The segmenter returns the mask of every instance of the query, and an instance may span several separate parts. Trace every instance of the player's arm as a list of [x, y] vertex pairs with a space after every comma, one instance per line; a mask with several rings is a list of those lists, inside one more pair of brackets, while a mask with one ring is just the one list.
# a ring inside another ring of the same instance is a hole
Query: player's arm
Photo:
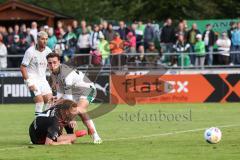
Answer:
[[20, 69], [21, 73], [25, 83], [27, 86], [31, 91], [35, 91], [36, 89], [36, 88], [33, 82], [29, 80], [27, 72], [27, 67], [23, 64], [21, 64]]
[[36, 89], [36, 88], [33, 83], [33, 82], [30, 81], [28, 75], [27, 71], [27, 67], [30, 63], [32, 58], [31, 57], [30, 51], [29, 53], [27, 50], [23, 58], [22, 63], [20, 67], [20, 70], [25, 83], [30, 90], [35, 91]]
[[72, 144], [72, 139], [70, 138], [65, 138], [64, 135], [61, 135], [58, 139], [62, 138], [62, 140], [54, 141], [51, 139], [47, 137], [45, 143], [45, 145], [61, 145], [68, 144]]
[[20, 69], [23, 79], [26, 80], [28, 79], [27, 68], [25, 65], [21, 64]]
[[64, 97], [62, 98], [66, 99], [73, 100], [73, 96], [72, 93], [73, 95], [72, 89], [73, 85], [74, 77], [77, 76], [75, 72], [76, 71], [73, 71], [67, 75], [65, 79], [65, 83], [64, 90], [65, 94], [64, 92]]

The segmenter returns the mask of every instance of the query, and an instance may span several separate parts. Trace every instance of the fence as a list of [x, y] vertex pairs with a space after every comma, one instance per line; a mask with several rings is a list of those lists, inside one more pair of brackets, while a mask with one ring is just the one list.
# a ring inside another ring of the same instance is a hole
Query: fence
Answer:
[[[95, 55], [87, 54], [76, 54], [67, 62], [68, 64], [83, 70], [87, 69], [95, 70], [99, 70], [100, 67], [104, 73], [105, 72], [115, 70], [127, 70], [136, 69], [140, 70], [145, 69], [159, 69], [163, 68], [170, 69], [202, 69], [207, 68], [205, 69], [214, 68], [240, 68], [240, 56], [239, 52], [229, 52], [229, 56], [224, 56], [228, 59], [229, 63], [225, 64], [221, 64], [218, 60], [223, 56], [223, 53], [217, 52], [206, 52], [204, 66], [196, 66], [191, 58], [196, 59], [196, 53], [165, 53], [161, 54], [157, 53], [125, 53], [117, 55], [111, 55], [109, 58], [110, 63], [102, 65], [102, 61], [101, 57]], [[9, 55], [5, 58], [18, 58], [20, 62], [23, 56], [23, 55]], [[0, 71], [10, 71], [19, 70], [19, 68], [15, 68], [9, 67], [11, 68], [0, 68]], [[207, 62], [209, 56], [213, 56], [213, 65], [208, 65]], [[170, 63], [172, 59], [175, 59], [177, 65], [171, 65]], [[236, 62], [234, 64], [230, 62]], [[20, 63], [19, 66], [20, 68]]]

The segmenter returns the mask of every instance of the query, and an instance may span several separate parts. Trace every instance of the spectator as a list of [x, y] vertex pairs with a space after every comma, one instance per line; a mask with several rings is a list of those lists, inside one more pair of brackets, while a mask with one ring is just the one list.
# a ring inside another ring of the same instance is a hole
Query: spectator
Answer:
[[145, 49], [148, 48], [148, 44], [151, 42], [154, 42], [154, 31], [152, 25], [151, 27], [151, 22], [149, 21], [146, 26], [144, 30], [144, 45]]
[[33, 23], [32, 21], [30, 33], [33, 35], [34, 41], [36, 45], [37, 39], [38, 30], [37, 27], [37, 22], [34, 21]]
[[119, 33], [121, 39], [123, 40], [127, 40], [127, 36], [128, 32], [129, 32], [127, 27], [125, 25], [124, 21], [119, 21], [119, 28], [117, 32]]
[[54, 31], [52, 27], [49, 28], [47, 34], [48, 32], [48, 39], [47, 46], [52, 50], [54, 50], [54, 48], [57, 42], [57, 39], [55, 35], [54, 36]]
[[152, 66], [152, 65], [156, 64], [157, 59], [158, 55], [147, 55], [150, 53], [158, 53], [158, 51], [155, 46], [154, 42], [149, 42], [148, 46], [147, 44], [148, 47], [146, 51], [145, 58], [148, 66]]
[[[21, 43], [20, 47], [21, 45], [21, 50], [24, 54], [25, 52], [30, 46], [27, 41], [26, 38], [22, 37], [24, 38], [20, 39], [20, 45]], [[22, 57], [21, 56], [21, 58], [22, 58]]]
[[83, 54], [86, 54], [90, 52], [90, 34], [88, 33], [86, 28], [84, 28], [80, 34], [78, 40], [77, 45], [79, 49], [79, 52]]
[[162, 29], [160, 37], [160, 42], [161, 42], [160, 44], [163, 52], [163, 56], [162, 58], [164, 62], [168, 63], [172, 60], [170, 60], [170, 56], [168, 55], [164, 55], [164, 53], [171, 53], [173, 48], [172, 49], [175, 39], [175, 31], [173, 26], [172, 25], [172, 19], [170, 18], [168, 18], [165, 23], [163, 28]]
[[232, 58], [232, 60], [231, 60], [233, 64], [240, 64], [240, 22], [237, 23], [237, 28], [233, 31], [232, 36], [232, 50], [233, 52], [231, 56]]
[[104, 20], [102, 23], [103, 28], [101, 29], [103, 30], [101, 30], [104, 36], [105, 37], [106, 37], [106, 33], [108, 28], [108, 22]]
[[132, 32], [135, 37], [136, 35], [137, 23], [135, 22], [134, 24], [133, 22], [129, 31], [130, 32]]
[[201, 34], [197, 34], [196, 37], [197, 41], [196, 41], [194, 50], [195, 50], [196, 57], [195, 66], [203, 68], [204, 67], [205, 57], [205, 45], [203, 40], [202, 42], [202, 36]]
[[81, 23], [81, 29], [80, 27], [82, 33], [82, 29], [83, 31], [84, 29], [88, 31], [90, 34], [91, 30], [88, 30], [86, 21], [84, 20], [82, 20]]
[[178, 53], [180, 54], [175, 56], [170, 60], [172, 60], [172, 64], [173, 66], [177, 66], [176, 63], [178, 60], [178, 65], [181, 66], [189, 66], [191, 64], [189, 55], [186, 53], [189, 53], [190, 47], [190, 46], [186, 41], [184, 35], [179, 33], [178, 38], [178, 39], [173, 47], [176, 53]]
[[4, 43], [3, 42], [3, 36], [1, 32], [0, 35], [0, 69], [8, 68], [7, 67], [7, 49]]
[[140, 45], [143, 45], [143, 38], [145, 27], [145, 25], [143, 25], [142, 21], [139, 21], [136, 29], [136, 45], [137, 49]]
[[59, 32], [60, 34], [58, 40], [57, 38], [57, 42], [54, 48], [54, 52], [60, 55], [61, 57], [61, 61], [63, 61], [63, 55], [62, 57], [64, 50], [65, 52], [66, 46], [65, 48], [66, 42], [67, 41], [63, 38], [66, 33], [65, 32], [63, 28], [60, 28]]
[[76, 20], [75, 19], [72, 23], [73, 32], [77, 37], [78, 38], [81, 32], [81, 30], [79, 26], [78, 25], [78, 21]]
[[6, 46], [8, 42], [8, 33], [6, 27], [3, 26], [1, 29], [1, 31], [3, 38], [3, 42], [5, 45]]
[[[27, 46], [23, 46], [21, 43], [19, 35], [14, 35], [14, 40], [13, 44], [10, 45], [9, 50], [9, 55], [13, 55], [16, 56], [20, 55], [24, 55], [24, 53], [27, 48]], [[8, 58], [9, 62], [8, 61], [9, 67], [15, 68], [19, 68], [21, 64], [22, 58], [23, 57], [18, 56], [20, 57], [14, 57]]]
[[65, 62], [66, 62], [70, 59], [68, 58], [73, 58], [71, 57], [75, 54], [76, 46], [77, 38], [75, 34], [73, 32], [72, 27], [73, 26], [69, 25], [67, 27], [67, 32], [64, 36], [63, 38], [64, 38], [66, 42], [65, 47], [65, 49], [63, 53], [63, 57]]
[[61, 21], [57, 21], [57, 27], [55, 31], [55, 35], [58, 40], [62, 35], [61, 36], [61, 31], [63, 28], [63, 22]]
[[120, 37], [120, 35], [117, 31], [114, 36], [114, 38], [110, 43], [110, 49], [112, 56], [111, 60], [111, 64], [112, 66], [116, 66], [125, 65], [126, 63], [126, 57], [122, 55], [124, 52], [124, 42]]
[[101, 24], [99, 24], [98, 27], [99, 27], [99, 31], [101, 31], [101, 33], [103, 29], [103, 25]]
[[[236, 23], [234, 22], [230, 22], [230, 28], [227, 32], [228, 36], [231, 41], [231, 43], [230, 52], [233, 52], [233, 45], [231, 44], [233, 44], [232, 40], [232, 36], [233, 32], [236, 28]], [[235, 55], [230, 53], [230, 65], [233, 65], [234, 56]]]
[[115, 31], [114, 32], [113, 27], [111, 23], [109, 23], [108, 26], [107, 30], [105, 34], [105, 39], [109, 42], [110, 42], [114, 39]]
[[178, 25], [178, 27], [175, 33], [175, 37], [177, 37], [174, 39], [178, 40], [179, 36], [179, 35], [183, 35], [184, 39], [186, 39], [186, 33], [187, 35], [186, 31], [185, 26], [183, 22], [180, 22]]
[[193, 66], [195, 63], [195, 54], [192, 53], [196, 51], [194, 50], [196, 42], [197, 42], [196, 35], [201, 34], [199, 30], [197, 29], [197, 25], [198, 24], [194, 23], [192, 24], [192, 28], [188, 31], [187, 36], [187, 41], [190, 45], [190, 53], [191, 51], [190, 55], [191, 63]]
[[27, 31], [26, 24], [22, 24], [20, 28], [20, 34], [19, 32], [20, 39], [26, 38], [27, 34]]
[[128, 48], [128, 51], [126, 52], [131, 53], [136, 53], [136, 36], [131, 32], [129, 32], [127, 36], [127, 42], [126, 40], [125, 46], [129, 47]]
[[48, 25], [44, 25], [43, 27], [43, 31], [47, 33], [48, 33], [49, 27]]
[[237, 26], [235, 22], [230, 22], [230, 28], [227, 32], [229, 38], [231, 41], [233, 31], [236, 29], [236, 25]]
[[110, 56], [109, 58], [110, 54], [110, 50], [108, 40], [107, 42], [104, 38], [104, 35], [102, 34], [100, 34], [99, 37], [100, 40], [98, 45], [98, 49], [102, 57], [102, 65], [109, 65], [110, 63]]
[[90, 47], [92, 51], [96, 50], [99, 42], [99, 34], [103, 34], [102, 33], [99, 29], [99, 26], [95, 24], [94, 27], [94, 29], [90, 36]]
[[215, 43], [216, 40], [214, 31], [213, 32], [211, 24], [207, 24], [206, 27], [206, 31], [203, 32], [203, 39], [205, 44], [205, 48], [206, 52], [208, 52], [207, 60], [208, 60], [207, 62], [210, 67], [213, 63], [213, 47]]
[[90, 25], [89, 25], [86, 27], [88, 32], [89, 33], [93, 32], [92, 26]]
[[160, 40], [161, 38], [161, 47], [163, 48], [163, 52], [166, 53], [171, 53], [172, 51], [172, 47], [175, 40], [175, 34], [174, 27], [172, 25], [172, 19], [170, 18], [168, 18], [165, 23], [165, 25], [162, 29], [161, 35]]
[[14, 35], [16, 35], [20, 36], [20, 29], [18, 24], [15, 24], [14, 27]]
[[216, 43], [218, 47], [218, 50], [220, 54], [219, 56], [219, 60], [220, 64], [228, 65], [229, 64], [229, 60], [230, 52], [229, 54], [231, 43], [230, 39], [227, 37], [227, 33], [225, 32], [223, 32], [222, 35], [222, 37], [217, 40]]
[[11, 47], [9, 46], [13, 44], [14, 40], [14, 32], [12, 27], [9, 27], [8, 30], [7, 45], [7, 48]]
[[26, 36], [25, 39], [26, 37], [26, 41], [29, 47], [30, 46], [31, 46], [35, 44], [34, 38], [32, 34], [30, 32], [30, 28], [25, 29], [27, 30]]
[[[82, 54], [89, 54], [90, 52], [90, 35], [87, 30], [87, 28], [83, 28], [78, 38], [77, 46], [79, 50], [79, 53]], [[78, 63], [83, 64], [89, 64], [89, 56], [81, 56], [80, 58], [80, 55], [77, 59]]]

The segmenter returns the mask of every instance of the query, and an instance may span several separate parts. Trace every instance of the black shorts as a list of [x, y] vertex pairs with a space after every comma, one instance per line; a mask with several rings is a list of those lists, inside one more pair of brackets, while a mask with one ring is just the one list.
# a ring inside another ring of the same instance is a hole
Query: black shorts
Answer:
[[[57, 141], [57, 137], [61, 135], [61, 131], [62, 129], [59, 124], [58, 119], [55, 117], [47, 117], [45, 113], [43, 113], [39, 115], [38, 116], [32, 123], [29, 128], [29, 135], [31, 140], [33, 144], [45, 144], [46, 138], [52, 139], [53, 141]], [[44, 116], [41, 116], [42, 115]]]
[[29, 135], [32, 143], [35, 144], [45, 144], [46, 138], [46, 136], [42, 135], [44, 136], [38, 136], [35, 129], [34, 130], [34, 126], [33, 123], [32, 123], [29, 128]]

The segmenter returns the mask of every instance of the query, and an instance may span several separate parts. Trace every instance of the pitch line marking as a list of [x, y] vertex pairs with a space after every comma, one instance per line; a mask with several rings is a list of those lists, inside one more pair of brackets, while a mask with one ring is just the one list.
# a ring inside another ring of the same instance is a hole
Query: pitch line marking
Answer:
[[[165, 136], [177, 134], [186, 133], [194, 132], [203, 131], [208, 128], [206, 127], [207, 128], [202, 128], [187, 130], [180, 131], [176, 131], [164, 133], [154, 134], [142, 136], [130, 137], [117, 138], [113, 139], [105, 139], [104, 141], [108, 142], [121, 140], [127, 140], [138, 139], [145, 138], [156, 137]], [[233, 124], [231, 125], [227, 125], [217, 126], [215, 127], [224, 128], [228, 128], [233, 127], [240, 126], [240, 124]]]

